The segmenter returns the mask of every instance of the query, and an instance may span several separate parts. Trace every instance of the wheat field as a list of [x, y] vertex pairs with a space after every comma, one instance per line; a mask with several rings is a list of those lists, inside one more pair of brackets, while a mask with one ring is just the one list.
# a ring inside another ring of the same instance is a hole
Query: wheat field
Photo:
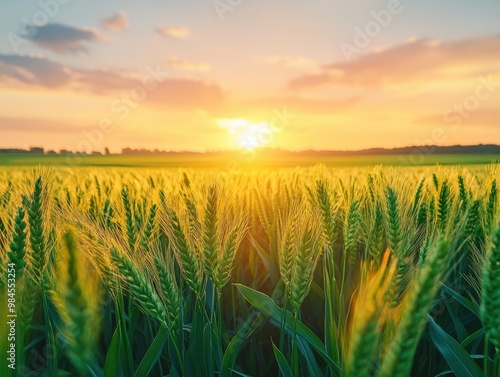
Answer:
[[[308, 168], [232, 172], [223, 170], [120, 168], [37, 169], [5, 167], [0, 170], [0, 323], [1, 376], [326, 376], [345, 377], [467, 376], [500, 377], [500, 207], [497, 195], [500, 165], [467, 168], [451, 167], [330, 169], [320, 165]], [[9, 355], [14, 355], [16, 370], [10, 366]], [[15, 318], [15, 328], [9, 327], [9, 318]]]

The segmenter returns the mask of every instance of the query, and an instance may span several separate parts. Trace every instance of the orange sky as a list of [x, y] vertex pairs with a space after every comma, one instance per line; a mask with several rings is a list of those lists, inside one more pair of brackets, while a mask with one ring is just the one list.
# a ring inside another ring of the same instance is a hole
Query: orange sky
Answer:
[[[126, 146], [178, 150], [213, 150], [260, 146], [279, 147], [289, 149], [352, 149], [428, 144], [448, 145], [455, 144], [500, 143], [500, 36], [498, 27], [499, 3], [485, 0], [482, 7], [471, 7], [470, 2], [443, 1], [438, 4], [428, 1], [372, 1], [362, 5], [321, 1], [313, 5], [298, 1], [277, 1], [272, 4], [244, 1], [230, 9], [215, 1], [202, 4], [194, 0], [164, 4], [122, 4], [75, 1], [65, 5], [54, 0], [54, 8], [46, 10], [35, 4], [2, 5], [0, 32], [6, 37], [0, 43], [0, 147], [18, 147], [43, 146], [48, 149], [99, 150], [109, 146], [115, 152]], [[34, 33], [25, 22], [42, 21]]]

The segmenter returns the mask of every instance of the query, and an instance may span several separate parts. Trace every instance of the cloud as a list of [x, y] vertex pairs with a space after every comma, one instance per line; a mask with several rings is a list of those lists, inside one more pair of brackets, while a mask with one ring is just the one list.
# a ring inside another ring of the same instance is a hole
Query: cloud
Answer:
[[[116, 69], [98, 69], [88, 70], [66, 67], [42, 57], [14, 55], [0, 55], [0, 83], [5, 83], [11, 86], [23, 87], [30, 86], [54, 89], [64, 86], [70, 89], [89, 92], [102, 95], [127, 95], [139, 87], [146, 91], [146, 95], [144, 101], [156, 106], [170, 106], [184, 108], [214, 108], [223, 104], [227, 98], [219, 85], [194, 79], [183, 79], [166, 77], [150, 89], [144, 89], [144, 77], [149, 77], [149, 83], [154, 78], [151, 73]], [[161, 72], [165, 72], [164, 68], [159, 67]]]
[[72, 79], [71, 71], [59, 64], [41, 57], [18, 55], [0, 55], [0, 81], [14, 84], [19, 83], [26, 85], [34, 85], [49, 88], [57, 88], [69, 83]]
[[160, 83], [157, 88], [148, 93], [147, 100], [161, 105], [178, 107], [183, 108], [195, 108], [218, 109], [226, 103], [226, 96], [223, 90], [218, 85], [203, 82], [203, 81], [191, 79], [169, 79]]
[[323, 67], [320, 73], [305, 75], [299, 77], [289, 82], [289, 87], [293, 89], [300, 89], [324, 85], [374, 87], [403, 84], [413, 82], [421, 83], [471, 78], [479, 75], [500, 73], [498, 62], [500, 58], [500, 36], [488, 36], [479, 38], [447, 42], [441, 42], [424, 39], [411, 41], [387, 49], [369, 53], [352, 62], [336, 63]]
[[445, 115], [441, 114], [431, 115], [417, 118], [414, 122], [418, 124], [427, 125], [441, 125], [445, 126], [448, 125], [454, 127], [457, 123], [459, 126], [474, 126], [495, 128], [500, 129], [500, 109], [487, 108], [481, 109], [471, 112], [466, 112], [464, 116], [457, 112], [449, 113]]
[[361, 98], [357, 97], [351, 97], [340, 100], [330, 100], [308, 99], [297, 97], [269, 97], [256, 100], [247, 100], [244, 102], [244, 106], [249, 112], [258, 108], [272, 108], [281, 109], [286, 108], [293, 112], [320, 113], [328, 113], [342, 111], [357, 105], [361, 102]]
[[102, 23], [105, 28], [109, 30], [117, 30], [126, 29], [129, 27], [129, 23], [127, 18], [124, 12], [122, 11], [121, 11], [116, 14], [107, 18], [102, 19]]
[[90, 70], [73, 70], [73, 79], [75, 84], [78, 88], [87, 90], [96, 94], [105, 94], [117, 91], [129, 90], [140, 84], [139, 75], [135, 72], [127, 71], [116, 69], [94, 69]]
[[78, 133], [84, 131], [85, 127], [80, 126], [70, 125], [59, 120], [54, 120], [39, 118], [32, 118], [24, 117], [20, 118], [6, 117], [0, 117], [0, 130], [22, 132], [41, 132], [45, 133], [49, 132], [58, 133]]
[[89, 28], [81, 28], [55, 23], [49, 23], [44, 26], [35, 28], [32, 33], [23, 35], [23, 37], [44, 48], [57, 53], [75, 52], [82, 51], [86, 51], [86, 43], [95, 41], [100, 39], [98, 32]]
[[280, 66], [281, 67], [298, 68], [315, 66], [316, 62], [312, 59], [301, 56], [273, 56], [268, 59], [268, 63], [272, 65]]
[[190, 35], [190, 31], [189, 29], [185, 27], [175, 26], [166, 26], [164, 27], [159, 27], [155, 29], [158, 33], [164, 36], [172, 38], [182, 39], [186, 38]]
[[192, 71], [206, 71], [210, 70], [210, 65], [206, 64], [207, 63], [195, 62], [186, 59], [176, 58], [178, 57], [173, 57], [167, 60], [167, 64], [168, 66], [177, 70]]
[[[201, 80], [193, 79], [170, 78], [168, 77], [157, 83], [156, 87], [146, 91], [145, 102], [157, 106], [185, 108], [217, 108], [225, 103], [226, 95], [219, 85], [211, 83], [207, 83]], [[76, 72], [75, 79], [80, 87], [97, 94], [106, 94], [111, 93], [122, 94], [129, 94], [138, 87], [143, 87], [142, 83], [145, 75], [138, 72], [123, 71], [115, 70], [91, 70], [83, 71], [81, 70]]]
[[138, 84], [138, 73], [116, 69], [112, 70], [101, 69], [85, 70], [71, 68], [52, 61], [40, 56], [14, 55], [0, 55], [0, 82], [5, 82], [15, 86], [17, 84], [36, 86], [54, 89], [65, 85], [70, 86], [76, 89], [83, 89], [99, 94], [131, 88]]

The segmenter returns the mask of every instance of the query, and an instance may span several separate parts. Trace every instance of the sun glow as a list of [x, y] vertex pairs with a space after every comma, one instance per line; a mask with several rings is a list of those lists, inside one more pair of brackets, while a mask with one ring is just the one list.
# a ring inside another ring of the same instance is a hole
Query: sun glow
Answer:
[[253, 149], [267, 145], [272, 140], [274, 132], [273, 128], [268, 122], [252, 122], [245, 119], [238, 118], [234, 119], [221, 119], [216, 122], [222, 127], [226, 128], [229, 133], [235, 136], [235, 140], [239, 147], [247, 149]]

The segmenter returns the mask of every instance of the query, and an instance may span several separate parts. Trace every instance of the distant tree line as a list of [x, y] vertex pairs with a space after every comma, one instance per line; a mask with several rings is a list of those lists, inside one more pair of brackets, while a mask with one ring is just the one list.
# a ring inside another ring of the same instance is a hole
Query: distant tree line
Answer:
[[[446, 146], [427, 145], [425, 146], [413, 146], [389, 149], [383, 148], [374, 148], [358, 150], [314, 150], [290, 151], [277, 148], [259, 148], [259, 155], [264, 156], [333, 156], [374, 155], [410, 155], [420, 150], [425, 151], [429, 154], [500, 154], [500, 145], [486, 144], [464, 146], [462, 145]], [[156, 149], [149, 149], [141, 148], [137, 149], [126, 147], [118, 154], [125, 155], [223, 155], [235, 153], [235, 151], [212, 151], [204, 152], [182, 151], [168, 151]], [[29, 149], [0, 149], [0, 154], [25, 154], [48, 155], [70, 155], [74, 154], [83, 155], [111, 155], [109, 149], [105, 147], [104, 152], [94, 151], [90, 154], [85, 152], [76, 152], [63, 149], [58, 152], [51, 150], [46, 150], [42, 147], [32, 147]]]
[[8, 148], [0, 149], [0, 154], [20, 154], [51, 155], [69, 155], [73, 154], [88, 155], [109, 155], [110, 153], [108, 148], [105, 148], [105, 152], [103, 153], [99, 151], [94, 151], [89, 154], [85, 152], [75, 152], [63, 149], [58, 152], [53, 150], [49, 150], [45, 151], [45, 148], [41, 147], [32, 147], [28, 149]]

